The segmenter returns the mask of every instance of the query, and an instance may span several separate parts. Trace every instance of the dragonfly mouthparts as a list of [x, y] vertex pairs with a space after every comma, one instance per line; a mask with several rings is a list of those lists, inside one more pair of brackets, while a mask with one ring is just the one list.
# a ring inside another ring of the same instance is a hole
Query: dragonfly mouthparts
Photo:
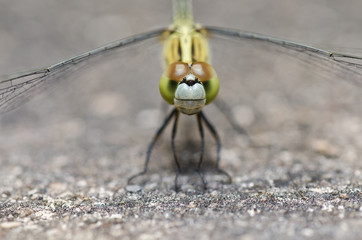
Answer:
[[192, 80], [188, 80], [185, 78], [184, 78], [181, 83], [185, 83], [189, 86], [192, 86], [197, 83], [201, 83], [200, 82], [198, 79], [198, 78]]

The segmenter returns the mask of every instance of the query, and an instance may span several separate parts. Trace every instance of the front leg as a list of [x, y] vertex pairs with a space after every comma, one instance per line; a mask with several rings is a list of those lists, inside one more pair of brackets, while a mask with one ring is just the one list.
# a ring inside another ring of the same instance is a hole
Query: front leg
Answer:
[[152, 151], [154, 146], [166, 127], [169, 123], [173, 116], [174, 118], [174, 115], [176, 119], [175, 122], [177, 122], [177, 120], [179, 113], [177, 109], [175, 108], [165, 119], [163, 123], [157, 131], [155, 135], [149, 145], [147, 151], [146, 158], [143, 171], [140, 172], [132, 176], [128, 179], [128, 184], [130, 184], [133, 179], [139, 176], [143, 175], [147, 172], [150, 159]]
[[232, 178], [231, 177], [225, 170], [221, 169], [219, 165], [221, 157], [220, 158], [221, 146], [221, 141], [219, 136], [215, 128], [209, 121], [203, 113], [204, 112], [200, 111], [199, 116], [205, 123], [207, 127], [211, 133], [215, 140], [217, 145], [217, 155], [216, 170], [220, 173], [226, 176], [228, 179], [227, 183], [231, 184], [230, 183], [232, 182]]
[[200, 153], [200, 157], [196, 171], [197, 171], [203, 183], [204, 189], [208, 188], [207, 187], [207, 182], [204, 176], [204, 175], [201, 170], [201, 167], [203, 159], [205, 143], [204, 138], [204, 133], [202, 123], [202, 112], [200, 111], [197, 115], [197, 119], [198, 127], [201, 139], [201, 146]]

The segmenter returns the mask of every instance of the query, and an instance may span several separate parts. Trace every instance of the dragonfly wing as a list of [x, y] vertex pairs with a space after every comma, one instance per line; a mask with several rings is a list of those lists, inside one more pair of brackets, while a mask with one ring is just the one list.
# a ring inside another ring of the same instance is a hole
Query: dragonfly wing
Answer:
[[[292, 42], [253, 33], [214, 27], [206, 27], [210, 37], [211, 57], [211, 62], [219, 76], [220, 82], [219, 98], [223, 101], [223, 111], [228, 115], [228, 119], [245, 128], [248, 133], [259, 145], [270, 146], [280, 149], [294, 149], [304, 150], [303, 154], [310, 150], [323, 151], [317, 141], [333, 143], [339, 146], [344, 146], [346, 141], [351, 141], [348, 150], [358, 145], [359, 130], [362, 126], [359, 122], [362, 115], [361, 103], [362, 63], [361, 57], [346, 54], [334, 53]], [[226, 145], [236, 144], [240, 140], [230, 137], [238, 129], [225, 124], [225, 117], [217, 117], [223, 115], [214, 106], [207, 109], [213, 117], [215, 125], [227, 127], [220, 132], [230, 133], [224, 140]], [[338, 151], [332, 150], [328, 154], [332, 155]], [[227, 143], [229, 139], [232, 143]]]
[[66, 60], [45, 68], [38, 70], [32, 71], [14, 76], [5, 80], [0, 80], [0, 113], [6, 112], [15, 108], [32, 96], [36, 95], [35, 92], [45, 88], [49, 83], [58, 82], [58, 80], [66, 79], [69, 74], [77, 71], [88, 62], [100, 56], [106, 55], [110, 55], [115, 51], [121, 50], [131, 45], [144, 42], [143, 41], [158, 37], [164, 32], [164, 29], [160, 29], [126, 38], [103, 46]]
[[[218, 27], [206, 27], [207, 31], [212, 35], [221, 37], [225, 37], [246, 42], [247, 41], [263, 43], [267, 45], [274, 46], [274, 51], [278, 50], [283, 53], [292, 56], [305, 59], [305, 56], [310, 56], [306, 62], [314, 64], [318, 64], [325, 67], [329, 72], [337, 75], [345, 80], [351, 81], [360, 86], [362, 86], [362, 56], [357, 56], [350, 54], [338, 53], [294, 42], [261, 34], [238, 30]], [[303, 57], [300, 55], [306, 55]]]
[[[162, 45], [157, 37], [162, 31], [156, 31], [153, 37], [106, 53], [102, 52], [96, 57], [89, 57], [75, 65], [68, 63], [43, 75], [30, 74], [34, 79], [44, 77], [50, 84], [58, 81], [45, 91], [29, 91], [32, 99], [18, 108], [0, 116], [0, 148], [2, 155], [9, 159], [21, 159], [28, 156], [33, 160], [43, 161], [47, 164], [55, 164], [57, 155], [66, 161], [70, 161], [82, 169], [93, 161], [97, 164], [110, 159], [114, 160], [114, 176], [121, 175], [127, 177], [131, 175], [130, 171], [137, 172], [142, 168], [148, 144], [155, 132], [162, 122], [164, 117], [162, 106], [163, 101], [160, 95], [158, 84], [163, 70], [162, 53]], [[173, 163], [169, 145], [169, 134], [164, 133], [165, 144], [157, 144], [153, 153], [151, 167], [157, 165], [164, 157], [164, 162], [169, 165]], [[15, 106], [13, 101], [9, 107]]]

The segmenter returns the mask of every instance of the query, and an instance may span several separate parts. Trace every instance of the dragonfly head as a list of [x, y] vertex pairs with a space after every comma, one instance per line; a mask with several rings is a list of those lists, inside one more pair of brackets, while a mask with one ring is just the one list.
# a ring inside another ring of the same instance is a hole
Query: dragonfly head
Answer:
[[176, 106], [175, 107], [183, 113], [190, 115], [200, 112], [203, 107], [214, 100], [219, 90], [219, 83], [218, 78], [213, 68], [207, 62], [196, 62], [190, 65], [183, 62], [177, 62], [170, 64], [162, 76], [159, 85], [161, 94], [165, 101]]

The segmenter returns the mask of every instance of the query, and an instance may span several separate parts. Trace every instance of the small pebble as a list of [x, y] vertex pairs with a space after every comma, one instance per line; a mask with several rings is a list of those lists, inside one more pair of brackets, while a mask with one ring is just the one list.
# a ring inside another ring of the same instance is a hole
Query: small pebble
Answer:
[[135, 193], [138, 192], [139, 192], [143, 189], [138, 185], [127, 185], [125, 188], [127, 192]]
[[21, 226], [22, 223], [20, 222], [4, 222], [0, 224], [0, 229], [10, 229], [15, 228]]

